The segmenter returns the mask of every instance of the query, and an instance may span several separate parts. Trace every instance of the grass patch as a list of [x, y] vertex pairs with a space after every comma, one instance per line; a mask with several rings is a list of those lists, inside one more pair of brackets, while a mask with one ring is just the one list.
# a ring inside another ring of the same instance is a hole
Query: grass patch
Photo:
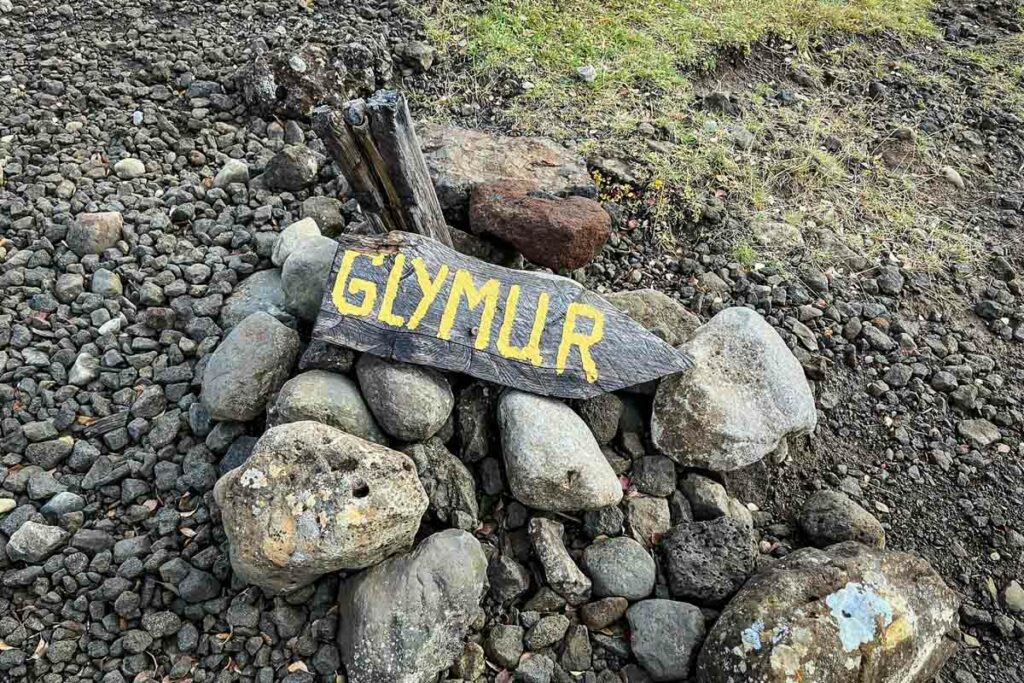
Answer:
[[[638, 169], [639, 187], [623, 189], [603, 178], [602, 197], [643, 205], [654, 237], [669, 246], [680, 228], [690, 226], [711, 201], [722, 200], [745, 208], [750, 216], [833, 230], [865, 255], [897, 254], [906, 264], [928, 270], [974, 258], [976, 239], [955, 226], [935, 218], [934, 177], [925, 140], [920, 138], [903, 151], [907, 165], [884, 163], [870, 103], [837, 106], [818, 92], [792, 106], [782, 106], [774, 99], [780, 84], [762, 82], [744, 87], [742, 112], [726, 116], [694, 108], [695, 83], [712, 69], [723, 50], [744, 52], [770, 36], [790, 42], [805, 73], [820, 79], [822, 70], [804, 49], [829, 34], [894, 32], [911, 37], [936, 35], [927, 17], [934, 0], [488, 0], [472, 9], [457, 0], [438, 0], [426, 22], [432, 41], [459, 65], [441, 102], [444, 108], [497, 102], [492, 92], [508, 87], [509, 75], [524, 87], [500, 112], [501, 124], [517, 132], [577, 141], [578, 151], [589, 158], [614, 157], [630, 161]], [[858, 78], [882, 78], [894, 63], [864, 43], [853, 41], [832, 51], [834, 61], [863, 63]], [[734, 236], [733, 256], [742, 264], [753, 264], [759, 257], [744, 235]], [[1005, 85], [1019, 75], [1000, 54], [998, 85]], [[591, 66], [597, 75], [589, 84], [578, 77], [577, 68]]]
[[[644, 0], [489, 0], [480, 13], [468, 12], [459, 0], [442, 0], [431, 26], [434, 40], [447, 47], [464, 40], [467, 51], [480, 69], [510, 69], [534, 85], [529, 99], [571, 96], [593, 101], [611, 97], [622, 88], [650, 89], [669, 96], [688, 83], [686, 70], [712, 67], [721, 48], [746, 49], [770, 34], [801, 44], [834, 31], [866, 33], [888, 30], [922, 33], [932, 30], [926, 16], [933, 0]], [[575, 69], [589, 65], [597, 70], [594, 83], [581, 87]]]

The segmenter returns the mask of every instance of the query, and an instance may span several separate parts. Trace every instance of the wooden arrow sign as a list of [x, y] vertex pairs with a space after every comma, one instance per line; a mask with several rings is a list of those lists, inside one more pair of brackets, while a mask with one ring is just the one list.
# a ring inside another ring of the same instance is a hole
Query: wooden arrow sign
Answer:
[[638, 384], [692, 367], [692, 361], [599, 297], [572, 280], [555, 275], [504, 268], [464, 255], [422, 235], [394, 231], [384, 236], [342, 236], [313, 333], [314, 338], [391, 359], [442, 368], [537, 394], [570, 398], [586, 398]]

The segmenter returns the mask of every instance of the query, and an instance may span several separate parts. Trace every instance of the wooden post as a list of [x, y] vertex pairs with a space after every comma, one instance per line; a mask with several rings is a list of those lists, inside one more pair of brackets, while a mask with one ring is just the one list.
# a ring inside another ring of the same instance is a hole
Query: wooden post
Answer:
[[425, 163], [404, 96], [395, 91], [378, 91], [367, 101], [359, 99], [346, 102], [341, 118], [328, 106], [316, 108], [313, 117], [313, 127], [352, 186], [356, 198], [374, 230], [381, 233], [397, 230], [421, 234], [432, 238], [447, 246], [452, 246], [451, 238]]

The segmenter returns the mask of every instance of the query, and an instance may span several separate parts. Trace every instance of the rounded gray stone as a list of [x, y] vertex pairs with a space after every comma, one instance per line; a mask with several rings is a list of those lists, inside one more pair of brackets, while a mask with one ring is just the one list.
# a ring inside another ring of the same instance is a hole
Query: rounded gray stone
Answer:
[[248, 184], [249, 178], [249, 171], [248, 166], [245, 161], [236, 159], [229, 159], [215, 176], [214, 181], [214, 187], [221, 188], [225, 188], [234, 183]]
[[253, 419], [262, 412], [271, 395], [278, 390], [287, 377], [299, 350], [298, 334], [266, 313], [258, 312], [249, 316], [232, 329], [211, 356], [203, 373], [201, 397], [214, 419], [244, 422]]
[[104, 268], [100, 268], [93, 273], [90, 282], [90, 291], [105, 298], [115, 298], [121, 296], [123, 289], [122, 283], [120, 278], [116, 273]]
[[622, 499], [622, 487], [614, 471], [605, 458], [591, 430], [569, 406], [556, 400], [516, 391], [508, 391], [499, 399], [498, 422], [509, 484], [514, 497], [524, 504], [541, 510], [562, 511], [591, 510], [617, 504]]
[[463, 648], [463, 640], [476, 616], [484, 592], [487, 561], [479, 542], [466, 531], [450, 529], [428, 537], [412, 553], [390, 559], [343, 583], [338, 594], [340, 619], [338, 642], [350, 683], [378, 683], [382, 681], [400, 681], [404, 683], [426, 683], [434, 681], [440, 671], [449, 668]]
[[278, 236], [275, 242], [271, 258], [273, 264], [279, 267], [283, 266], [289, 256], [303, 240], [314, 237], [321, 237], [321, 232], [316, 221], [311, 218], [304, 218], [287, 226]]
[[260, 311], [265, 312], [289, 326], [293, 326], [294, 318], [286, 309], [281, 271], [276, 268], [255, 272], [237, 285], [220, 310], [221, 325], [225, 330], [229, 330], [251, 314]]
[[653, 590], [656, 578], [655, 561], [642, 545], [631, 538], [623, 536], [600, 540], [585, 549], [582, 559], [582, 568], [592, 581], [592, 595], [596, 597], [622, 597], [632, 600], [638, 600], [648, 597]]
[[364, 353], [356, 363], [356, 371], [360, 387], [370, 409], [382, 428], [394, 438], [408, 442], [423, 441], [437, 433], [447, 421], [454, 404], [454, 398], [449, 382], [440, 372], [427, 367], [388, 360]]
[[822, 490], [817, 492], [809, 498], [802, 509], [798, 518], [798, 525], [814, 546], [821, 548], [845, 541], [856, 541], [872, 547], [885, 548], [885, 533], [881, 524], [874, 516], [843, 493], [836, 491]]
[[699, 608], [686, 603], [661, 599], [650, 599], [638, 603], [627, 609], [626, 616], [630, 626], [630, 644], [634, 655], [654, 681], [681, 681], [687, 679], [705, 635], [704, 618]]
[[113, 169], [118, 178], [124, 180], [129, 180], [141, 177], [146, 173], [145, 164], [140, 160], [136, 158], [126, 158], [116, 162]]
[[680, 347], [694, 359], [695, 367], [690, 371], [663, 379], [657, 388], [651, 422], [651, 439], [657, 449], [680, 464], [720, 471], [734, 470], [758, 461], [777, 448], [786, 436], [807, 433], [815, 429], [817, 417], [815, 403], [801, 365], [776, 331], [756, 311], [735, 306], [722, 311], [697, 330], [692, 340]]
[[274, 403], [268, 410], [268, 424], [275, 425], [306, 420], [316, 421], [336, 428], [353, 435], [382, 444], [386, 444], [386, 438], [376, 423], [355, 383], [349, 378], [342, 375], [321, 370], [311, 370], [298, 375], [287, 381], [281, 388]]
[[321, 236], [312, 236], [301, 241], [296, 249], [284, 263], [282, 270], [282, 285], [284, 292], [286, 309], [295, 316], [307, 321], [315, 320], [319, 312], [322, 299], [338, 245], [334, 240]]

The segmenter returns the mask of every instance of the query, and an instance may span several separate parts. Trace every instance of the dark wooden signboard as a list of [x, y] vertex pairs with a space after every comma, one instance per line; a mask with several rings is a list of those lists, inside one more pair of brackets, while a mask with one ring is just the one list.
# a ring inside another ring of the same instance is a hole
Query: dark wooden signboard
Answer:
[[599, 297], [572, 280], [555, 275], [504, 268], [467, 256], [422, 235], [393, 231], [385, 236], [342, 236], [312, 337], [390, 359], [442, 368], [538, 394], [568, 398], [584, 398], [625, 388], [692, 367], [691, 360]]

